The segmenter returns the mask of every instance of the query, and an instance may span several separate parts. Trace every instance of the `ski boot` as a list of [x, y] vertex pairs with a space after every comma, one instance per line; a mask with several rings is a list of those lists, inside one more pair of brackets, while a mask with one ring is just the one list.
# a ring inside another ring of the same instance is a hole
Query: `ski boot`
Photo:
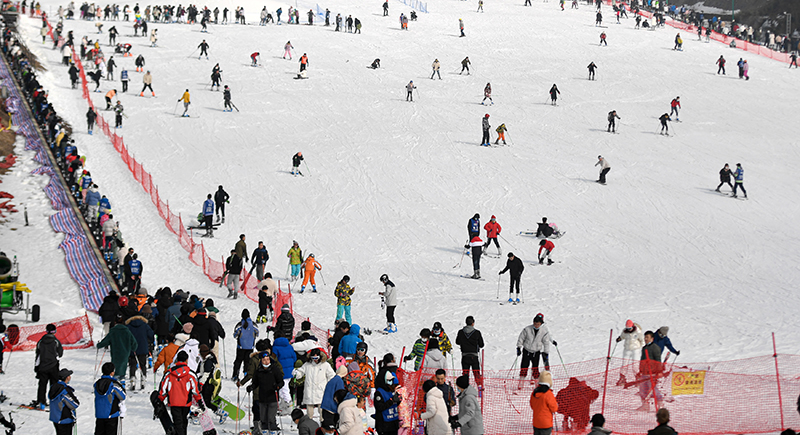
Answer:
[[227, 419], [229, 415], [224, 409], [220, 408], [218, 408], [218, 409], [215, 413], [219, 418], [219, 424], [224, 424]]
[[300, 294], [303, 294], [305, 290], [305, 285], [301, 286]]
[[391, 333], [396, 333], [398, 330], [397, 325], [393, 323], [391, 325]]
[[382, 330], [385, 334], [387, 334], [392, 332], [391, 323], [387, 323], [387, 327]]
[[189, 417], [189, 421], [194, 425], [199, 425], [200, 423], [199, 412], [197, 411], [191, 411]]
[[140, 388], [143, 392], [145, 389], [145, 379], [143, 376], [142, 379], [140, 381]]
[[515, 300], [515, 303], [520, 303], [520, 300], [518, 296]]
[[546, 264], [551, 265], [555, 262], [553, 260], [548, 258], [548, 263]]
[[510, 296], [509, 295], [508, 302], [510, 303], [514, 302], [513, 301], [512, 297]]
[[316, 285], [314, 285], [316, 284], [312, 285], [312, 293], [317, 293]]

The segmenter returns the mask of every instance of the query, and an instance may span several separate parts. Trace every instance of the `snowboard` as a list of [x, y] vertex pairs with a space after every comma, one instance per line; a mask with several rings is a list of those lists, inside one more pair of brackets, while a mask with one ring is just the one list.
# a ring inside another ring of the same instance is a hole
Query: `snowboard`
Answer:
[[150, 398], [151, 403], [154, 409], [153, 418], [159, 420], [166, 435], [176, 435], [176, 432], [166, 406], [158, 397], [159, 392], [156, 390], [151, 393]]
[[228, 413], [228, 418], [237, 421], [239, 421], [246, 417], [246, 412], [242, 409], [238, 408], [236, 405], [225, 399], [220, 396], [215, 397], [211, 402]]
[[206, 409], [199, 414], [199, 420], [203, 435], [218, 435], [214, 425], [212, 416], [210, 414], [210, 410]]

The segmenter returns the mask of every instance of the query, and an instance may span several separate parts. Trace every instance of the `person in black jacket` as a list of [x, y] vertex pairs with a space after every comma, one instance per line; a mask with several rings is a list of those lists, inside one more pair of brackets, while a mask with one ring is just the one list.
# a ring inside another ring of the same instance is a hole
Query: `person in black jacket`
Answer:
[[385, 390], [389, 389], [390, 382], [396, 375], [398, 367], [394, 355], [391, 353], [387, 353], [378, 363], [378, 371], [374, 381], [375, 388], [381, 388]]
[[268, 351], [260, 352], [261, 361], [252, 378], [251, 384], [247, 386], [247, 391], [251, 392], [258, 389], [258, 402], [260, 418], [260, 426], [263, 430], [276, 431], [278, 430], [276, 419], [278, 408], [278, 391], [284, 386], [283, 369], [277, 361], [273, 361]]
[[278, 318], [274, 327], [268, 327], [267, 331], [273, 331], [274, 339], [284, 337], [291, 341], [293, 337], [293, 333], [295, 324], [295, 319], [291, 312], [288, 304], [284, 304], [281, 310], [281, 314]]
[[205, 343], [210, 349], [217, 340], [216, 332], [213, 327], [207, 316], [207, 309], [203, 308], [197, 310], [195, 316], [191, 321], [193, 327], [191, 337], [196, 339], [201, 345]]
[[512, 295], [515, 285], [516, 287], [516, 303], [520, 302], [519, 296], [521, 292], [519, 288], [521, 275], [524, 270], [523, 262], [517, 257], [513, 253], [509, 252], [506, 267], [498, 273], [501, 275], [507, 271], [510, 271], [510, 278], [509, 297], [508, 302], [513, 302]]
[[[133, 260], [134, 250], [133, 248], [129, 248], [127, 254], [124, 258], [123, 263], [123, 271], [126, 284], [132, 282], [132, 275], [130, 265], [131, 261]], [[127, 288], [126, 292], [122, 294], [133, 293], [132, 288]]]
[[727, 183], [730, 187], [733, 192], [734, 189], [732, 183], [731, 185], [731, 180], [732, 172], [730, 168], [728, 163], [726, 163], [719, 173], [720, 177], [720, 183], [715, 190], [716, 192], [720, 192], [720, 187]]
[[99, 316], [100, 316], [104, 326], [103, 335], [107, 334], [112, 324], [114, 323], [119, 312], [119, 306], [118, 301], [119, 297], [115, 291], [111, 290], [108, 295], [104, 298], [103, 302], [98, 311]]
[[542, 222], [537, 224], [538, 225], [536, 235], [536, 237], [542, 237], [542, 236], [546, 238], [552, 236], [554, 232], [553, 228], [547, 223], [547, 217], [543, 217]]
[[227, 298], [237, 299], [238, 295], [238, 289], [239, 279], [243, 266], [243, 259], [237, 255], [235, 250], [231, 250], [231, 254], [226, 261], [227, 286], [229, 291]]
[[164, 287], [156, 293], [157, 302], [156, 303], [158, 314], [155, 319], [156, 328], [153, 332], [157, 335], [159, 344], [166, 344], [170, 341], [168, 337], [169, 331], [169, 319], [170, 315], [168, 311], [172, 304], [173, 300], [171, 289], [168, 287]]
[[466, 326], [457, 332], [456, 345], [460, 346], [462, 357], [461, 363], [462, 365], [462, 375], [469, 376], [469, 370], [472, 369], [477, 384], [482, 385], [480, 369], [480, 363], [478, 354], [480, 349], [484, 347], [484, 342], [480, 331], [474, 328], [474, 317], [469, 315], [466, 319]]
[[46, 395], [48, 383], [52, 389], [58, 382], [58, 375], [60, 368], [59, 358], [63, 356], [63, 349], [59, 340], [55, 337], [56, 327], [53, 323], [46, 326], [46, 334], [38, 341], [35, 352], [35, 364], [34, 371], [39, 380], [38, 385], [37, 399], [29, 406], [36, 407], [39, 405], [46, 405]]
[[338, 350], [339, 344], [341, 340], [345, 335], [349, 334], [350, 328], [350, 324], [346, 321], [343, 320], [338, 323], [332, 338], [329, 341], [329, 343], [332, 347], [331, 354], [331, 358], [335, 361], [340, 354]]
[[225, 220], [225, 205], [229, 199], [229, 195], [224, 190], [222, 185], [219, 185], [217, 191], [215, 192], [214, 199], [216, 209], [215, 212], [217, 221], [220, 221], [220, 210], [222, 218], [221, 221], [223, 224]]

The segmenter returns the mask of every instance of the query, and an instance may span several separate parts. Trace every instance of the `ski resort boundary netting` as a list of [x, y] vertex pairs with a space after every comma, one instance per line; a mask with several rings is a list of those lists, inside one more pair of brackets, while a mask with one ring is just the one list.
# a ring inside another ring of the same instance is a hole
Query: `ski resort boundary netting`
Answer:
[[[82, 349], [95, 346], [92, 339], [92, 327], [87, 314], [76, 318], [55, 322], [56, 330], [55, 336], [61, 342], [62, 346], [65, 350], [74, 349]], [[18, 331], [8, 327], [7, 338], [11, 345], [10, 349], [7, 347], [2, 351], [7, 352], [29, 351], [35, 349], [39, 340], [46, 334], [46, 325], [35, 325], [19, 327]]]
[[[671, 426], [681, 434], [751, 434], [777, 432], [789, 427], [800, 428], [800, 417], [797, 409], [800, 390], [800, 355], [781, 355], [708, 363], [686, 363], [666, 364], [665, 371], [658, 376], [656, 396], [661, 396], [657, 406], [670, 410]], [[550, 366], [554, 390], [559, 408], [553, 419], [553, 432], [587, 433], [590, 428], [589, 420], [592, 415], [602, 412], [606, 419], [605, 427], [617, 434], [643, 434], [656, 426], [654, 391], [644, 383], [636, 384], [639, 363], [612, 357], [606, 371], [606, 357], [572, 364]], [[485, 434], [532, 434], [533, 413], [529, 399], [535, 387], [531, 369], [526, 378], [520, 378], [520, 369], [499, 371], [489, 370], [483, 372], [481, 400]], [[418, 412], [424, 412], [425, 402], [421, 386], [424, 381], [433, 377], [433, 371], [424, 369], [420, 372], [408, 372], [398, 369], [398, 375], [408, 394], [403, 400]], [[448, 370], [448, 380], [455, 390], [455, 378], [462, 374], [462, 370]], [[416, 414], [410, 414], [414, 433], [419, 433], [419, 422]], [[642, 409], [640, 389], [649, 396], [646, 409]], [[470, 384], [475, 386], [475, 378], [471, 375]], [[775, 375], [779, 366], [781, 375]]]

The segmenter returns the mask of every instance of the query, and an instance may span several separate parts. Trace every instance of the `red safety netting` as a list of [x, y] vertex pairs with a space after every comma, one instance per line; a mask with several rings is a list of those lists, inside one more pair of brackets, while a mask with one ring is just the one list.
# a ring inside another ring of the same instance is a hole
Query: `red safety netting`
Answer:
[[[92, 339], [92, 327], [87, 314], [84, 314], [84, 316], [52, 323], [56, 326], [56, 337], [61, 343], [64, 349], [79, 349], [88, 348], [94, 346]], [[5, 347], [4, 352], [30, 351], [36, 348], [37, 343], [42, 336], [46, 334], [46, 324], [39, 325], [23, 326], [18, 329], [18, 334], [10, 327], [7, 333], [7, 338], [12, 348]]]

